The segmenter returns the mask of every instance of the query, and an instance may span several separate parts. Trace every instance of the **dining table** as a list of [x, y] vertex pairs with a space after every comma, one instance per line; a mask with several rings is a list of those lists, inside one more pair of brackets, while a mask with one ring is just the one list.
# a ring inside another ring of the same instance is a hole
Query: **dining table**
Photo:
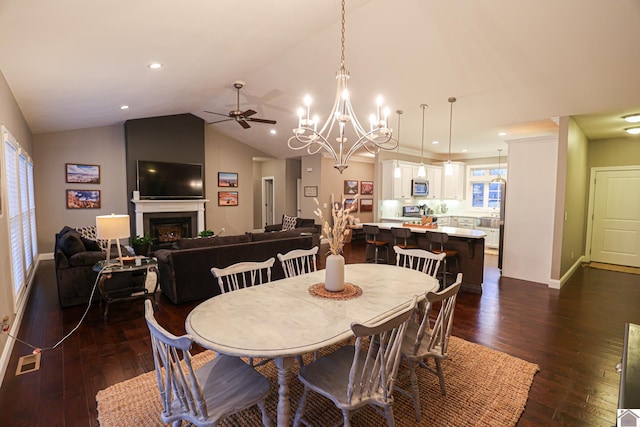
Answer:
[[333, 293], [323, 290], [325, 270], [274, 281], [215, 296], [197, 305], [189, 314], [185, 322], [186, 330], [201, 347], [227, 355], [252, 358], [273, 358], [277, 369], [278, 391], [277, 426], [290, 426], [290, 389], [291, 369], [296, 356], [317, 351], [328, 346], [342, 342], [352, 337], [351, 324], [374, 321], [416, 296], [422, 301], [428, 291], [436, 291], [439, 287], [438, 280], [422, 272], [407, 268], [381, 264], [346, 264], [345, 269], [345, 291]]

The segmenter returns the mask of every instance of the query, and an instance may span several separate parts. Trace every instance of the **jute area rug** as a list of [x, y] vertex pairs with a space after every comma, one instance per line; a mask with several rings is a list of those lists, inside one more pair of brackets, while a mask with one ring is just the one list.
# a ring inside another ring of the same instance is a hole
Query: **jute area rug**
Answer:
[[[450, 343], [449, 358], [443, 364], [447, 392], [446, 396], [441, 395], [437, 375], [423, 369], [418, 370], [422, 412], [421, 426], [514, 426], [523, 412], [534, 375], [539, 369], [537, 365], [485, 347], [452, 336]], [[149, 372], [99, 391], [96, 397], [99, 423], [102, 427], [125, 426], [164, 426], [160, 419], [161, 407], [155, 372]], [[326, 426], [342, 421], [341, 413], [330, 401], [312, 392], [304, 417], [314, 426]], [[393, 409], [397, 426], [417, 426], [412, 399], [396, 391]], [[256, 369], [271, 380], [272, 391], [267, 403], [270, 415], [275, 422], [277, 407], [277, 370], [272, 361]], [[254, 427], [261, 425], [260, 411], [255, 407], [229, 418], [221, 425]], [[352, 426], [386, 426], [384, 418], [370, 407], [365, 407], [352, 417]], [[292, 420], [303, 388], [297, 377], [297, 365], [294, 361], [294, 374], [291, 379], [291, 401]], [[207, 351], [194, 356], [193, 361], [196, 368], [212, 358], [214, 353]], [[406, 390], [410, 389], [405, 366], [401, 366], [397, 385]], [[311, 356], [305, 356], [305, 363], [311, 362]]]

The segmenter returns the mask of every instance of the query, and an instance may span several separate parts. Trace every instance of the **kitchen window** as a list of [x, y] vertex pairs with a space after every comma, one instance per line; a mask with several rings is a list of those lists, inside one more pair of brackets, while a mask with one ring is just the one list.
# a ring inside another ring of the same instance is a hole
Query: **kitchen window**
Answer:
[[506, 177], [507, 173], [507, 169], [503, 167], [498, 167], [494, 165], [475, 165], [469, 167], [469, 182], [471, 198], [470, 202], [471, 208], [482, 209], [499, 209], [501, 197], [500, 191], [501, 187], [498, 183], [491, 182], [491, 180], [499, 176]]

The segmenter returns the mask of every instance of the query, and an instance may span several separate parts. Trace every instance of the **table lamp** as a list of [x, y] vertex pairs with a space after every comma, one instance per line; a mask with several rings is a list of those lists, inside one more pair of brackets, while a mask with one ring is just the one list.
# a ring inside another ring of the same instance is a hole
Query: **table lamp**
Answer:
[[130, 228], [129, 215], [119, 215], [112, 214], [110, 215], [96, 216], [96, 229], [97, 239], [108, 240], [107, 249], [106, 265], [109, 266], [111, 247], [111, 241], [115, 240], [118, 250], [120, 266], [123, 266], [122, 255], [119, 239], [130, 237]]

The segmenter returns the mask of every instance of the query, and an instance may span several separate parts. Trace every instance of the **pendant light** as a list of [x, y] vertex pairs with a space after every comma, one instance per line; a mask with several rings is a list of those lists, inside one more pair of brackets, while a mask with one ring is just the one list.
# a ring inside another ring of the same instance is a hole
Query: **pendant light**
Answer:
[[492, 179], [491, 182], [494, 183], [505, 183], [506, 181], [501, 175], [501, 153], [502, 149], [498, 149], [499, 157], [499, 163], [498, 172], [498, 176]]
[[453, 167], [451, 163], [451, 149], [452, 127], [452, 113], [453, 105], [456, 101], [456, 97], [451, 97], [447, 99], [450, 104], [450, 115], [449, 132], [449, 136], [448, 159], [445, 165], [444, 173], [448, 176], [453, 175]]
[[417, 175], [420, 178], [426, 178], [426, 174], [425, 167], [423, 162], [424, 150], [424, 143], [425, 121], [425, 111], [428, 106], [427, 104], [421, 104], [420, 106], [422, 109], [422, 131], [421, 154], [421, 162], [418, 170]]
[[398, 120], [397, 141], [397, 149], [396, 164], [394, 170], [394, 178], [401, 178], [401, 169], [399, 166], [398, 159], [399, 155], [400, 137], [400, 117], [402, 113], [403, 115], [403, 110], [397, 110], [396, 112], [398, 115]]

